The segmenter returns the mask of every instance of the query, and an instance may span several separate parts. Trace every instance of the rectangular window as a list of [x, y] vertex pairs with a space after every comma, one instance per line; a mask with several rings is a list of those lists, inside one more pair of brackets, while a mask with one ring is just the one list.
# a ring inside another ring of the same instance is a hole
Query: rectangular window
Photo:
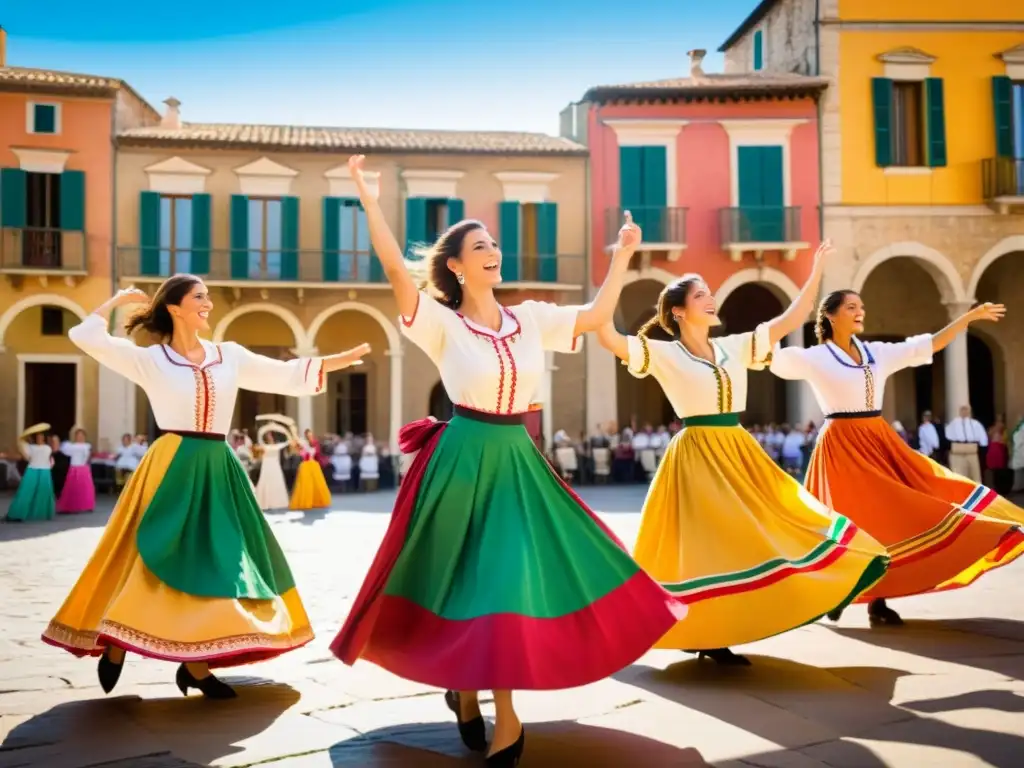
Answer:
[[753, 37], [753, 71], [761, 71], [764, 67], [764, 35], [762, 30], [755, 30]]
[[427, 201], [427, 243], [434, 243], [437, 239], [448, 227], [448, 203], [447, 199], [431, 199]]
[[1012, 123], [1013, 153], [1016, 195], [1024, 196], [1024, 82], [1014, 82], [1011, 89], [1012, 103]]
[[892, 125], [892, 166], [921, 167], [926, 165], [924, 146], [925, 135], [924, 116], [924, 101], [923, 83], [919, 81], [894, 81], [893, 86]]
[[159, 272], [160, 276], [169, 276], [177, 272], [192, 272], [192, 198], [187, 196], [160, 195], [160, 231]]
[[27, 172], [25, 176], [26, 190], [26, 217], [22, 245], [22, 262], [24, 266], [44, 268], [56, 268], [61, 266], [61, 256], [63, 240], [60, 229], [61, 174], [56, 174]]
[[368, 375], [364, 373], [346, 373], [338, 377], [336, 388], [336, 417], [335, 430], [337, 434], [352, 433], [362, 435], [368, 431]]
[[281, 279], [282, 257], [281, 253], [282, 241], [282, 206], [280, 198], [249, 198], [248, 203], [248, 244], [249, 248], [248, 269], [248, 279]]
[[46, 336], [63, 336], [65, 332], [64, 323], [64, 310], [59, 307], [45, 306], [41, 308], [41, 335]]
[[60, 134], [60, 112], [58, 104], [29, 102], [28, 106], [27, 129], [29, 133], [38, 134]]
[[540, 253], [540, 246], [538, 240], [538, 229], [537, 204], [521, 204], [521, 234], [520, 238], [521, 248], [521, 262], [519, 279], [523, 281], [537, 281], [539, 277], [539, 256], [550, 255]]
[[371, 260], [369, 230], [366, 214], [358, 200], [347, 200], [342, 200], [339, 214], [338, 257], [339, 264], [338, 269], [339, 280], [343, 282], [364, 282], [369, 279]]

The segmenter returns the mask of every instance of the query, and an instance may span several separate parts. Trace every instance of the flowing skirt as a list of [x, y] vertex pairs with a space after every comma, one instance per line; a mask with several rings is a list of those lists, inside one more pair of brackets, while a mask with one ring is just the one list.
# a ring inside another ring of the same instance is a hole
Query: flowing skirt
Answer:
[[253, 496], [252, 487], [240, 463], [221, 436], [166, 433], [153, 443], [121, 494], [99, 544], [65, 602], [43, 634], [43, 640], [78, 656], [99, 655], [108, 644], [152, 658], [185, 662], [208, 662], [212, 668], [256, 662], [303, 646], [314, 636], [287, 562]]
[[805, 625], [848, 603], [883, 576], [887, 562], [884, 547], [844, 517], [833, 516], [766, 454], [732, 414], [692, 418], [670, 443], [648, 492], [634, 554], [639, 565], [689, 605], [689, 616], [658, 641], [657, 649], [706, 650], [752, 642]]
[[55, 512], [55, 502], [51, 470], [44, 468], [30, 468], [26, 469], [6, 515], [6, 521], [39, 521], [53, 519]]
[[663, 590], [639, 568], [613, 534], [555, 474], [517, 417], [482, 414], [458, 408], [450, 423], [423, 421], [408, 425], [401, 434], [404, 454], [421, 447], [403, 480], [389, 529], [347, 620], [330, 649], [348, 665], [363, 658], [407, 679], [443, 688], [480, 690], [569, 688], [599, 680], [634, 662], [687, 611], [684, 604]]
[[283, 471], [280, 462], [279, 456], [270, 457], [266, 454], [260, 466], [260, 474], [255, 489], [257, 502], [262, 510], [285, 509], [289, 507], [289, 496]]
[[1012, 561], [1024, 552], [1024, 511], [989, 489], [956, 474], [911, 449], [881, 417], [830, 420], [817, 441], [806, 481], [808, 489], [828, 506], [849, 517], [888, 548], [891, 562], [887, 575], [857, 601], [914, 595], [968, 586], [987, 571]]
[[306, 510], [330, 507], [332, 502], [331, 493], [327, 485], [323, 471], [319, 463], [312, 458], [301, 462], [298, 468], [289, 506], [293, 510]]
[[71, 466], [67, 473], [63, 488], [56, 506], [57, 514], [69, 514], [94, 511], [96, 503], [96, 494], [90, 466], [85, 464], [80, 466]]

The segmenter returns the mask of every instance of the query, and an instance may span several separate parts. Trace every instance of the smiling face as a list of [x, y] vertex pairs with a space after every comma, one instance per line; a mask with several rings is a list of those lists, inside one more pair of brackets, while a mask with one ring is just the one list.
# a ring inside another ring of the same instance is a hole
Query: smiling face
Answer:
[[721, 321], [717, 313], [717, 304], [714, 296], [705, 282], [698, 279], [690, 283], [682, 305], [673, 307], [671, 311], [678, 322], [705, 329], [720, 325]]
[[860, 334], [864, 332], [865, 309], [863, 301], [857, 293], [848, 292], [843, 297], [835, 311], [826, 313], [835, 334], [842, 336], [848, 336]]
[[493, 286], [502, 282], [501, 271], [502, 254], [491, 234], [484, 227], [477, 227], [468, 231], [464, 236], [458, 258], [448, 258], [448, 268], [457, 275], [462, 274], [466, 287]]
[[207, 287], [201, 282], [196, 282], [191, 284], [189, 288], [181, 298], [180, 304], [176, 305], [168, 304], [168, 310], [176, 323], [181, 323], [186, 331], [194, 333], [209, 330], [209, 315], [213, 307]]

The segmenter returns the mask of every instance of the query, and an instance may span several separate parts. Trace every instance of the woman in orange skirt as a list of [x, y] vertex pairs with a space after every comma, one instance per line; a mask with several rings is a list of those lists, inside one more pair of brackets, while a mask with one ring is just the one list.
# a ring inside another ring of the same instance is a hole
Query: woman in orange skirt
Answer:
[[[856, 291], [844, 290], [831, 293], [820, 304], [816, 327], [819, 344], [809, 348], [775, 348], [770, 370], [783, 379], [808, 381], [827, 420], [813, 451], [805, 486], [830, 508], [845, 516], [887, 547], [892, 561], [886, 576], [857, 600], [867, 603], [871, 624], [903, 624], [899, 615], [886, 605], [885, 599], [966, 587], [990, 569], [1006, 564], [1024, 552], [1024, 511], [986, 487], [958, 475], [911, 449], [880, 416], [885, 379], [903, 368], [927, 364], [973, 321], [997, 321], [1006, 314], [1003, 305], [981, 304], [937, 333], [915, 336], [898, 343], [863, 342], [855, 335], [864, 331], [864, 304]], [[828, 616], [838, 621], [839, 611]]]

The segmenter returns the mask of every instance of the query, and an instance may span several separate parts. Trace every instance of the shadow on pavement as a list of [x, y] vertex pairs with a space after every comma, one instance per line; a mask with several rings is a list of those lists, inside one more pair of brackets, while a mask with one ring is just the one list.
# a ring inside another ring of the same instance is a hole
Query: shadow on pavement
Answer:
[[[0, 542], [9, 541], [17, 541], [46, 536], [68, 530], [86, 528], [100, 528], [106, 525], [109, 515], [108, 511], [102, 510], [90, 513], [58, 515], [52, 520], [44, 521], [17, 522], [8, 521], [0, 517]], [[5, 515], [9, 499], [1, 499], [0, 504], [0, 515]]]

